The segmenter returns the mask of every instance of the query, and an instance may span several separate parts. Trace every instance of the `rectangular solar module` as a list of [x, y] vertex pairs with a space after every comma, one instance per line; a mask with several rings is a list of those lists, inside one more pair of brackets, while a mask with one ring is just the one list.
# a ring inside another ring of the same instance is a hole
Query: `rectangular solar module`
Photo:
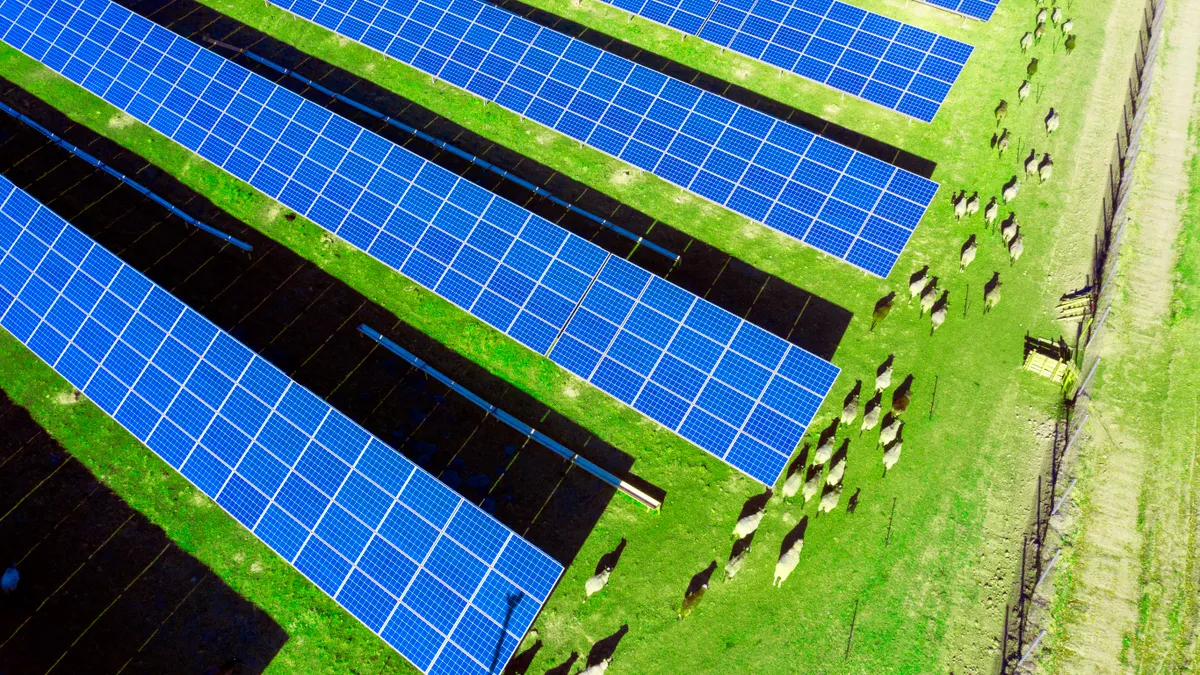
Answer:
[[7, 0], [0, 7], [0, 38], [137, 118], [533, 350], [542, 354], [765, 485], [774, 484], [839, 372], [835, 366], [683, 290], [432, 163], [106, 0], [38, 1]]
[[427, 673], [500, 673], [562, 573], [561, 565], [380, 441], [42, 205], [0, 175], [0, 324], [186, 478], [411, 662]]
[[367, 0], [269, 0], [294, 13], [620, 159], [880, 277], [887, 277], [937, 189], [937, 184], [794, 126], [634, 63], [477, 0], [390, 0], [385, 9]]
[[972, 46], [833, 0], [602, 0], [607, 3], [742, 54], [901, 113], [924, 122], [931, 122], [972, 52]]
[[990, 20], [998, 6], [998, 2], [991, 2], [987, 0], [921, 0], [921, 1], [964, 16], [986, 22]]

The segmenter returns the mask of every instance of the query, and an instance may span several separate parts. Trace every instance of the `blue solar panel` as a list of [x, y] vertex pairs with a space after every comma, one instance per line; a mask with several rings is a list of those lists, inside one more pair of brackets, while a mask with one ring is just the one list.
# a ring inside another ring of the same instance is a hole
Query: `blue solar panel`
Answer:
[[[478, 0], [393, 0], [383, 9], [367, 0], [341, 0], [325, 3], [308, 0], [270, 0], [290, 11], [629, 163], [878, 276], [887, 277], [937, 189], [937, 184], [771, 117], [543, 27]], [[910, 47], [894, 42], [884, 52], [894, 59], [907, 58], [910, 71], [945, 63], [935, 74], [952, 79], [960, 66], [940, 57], [926, 58], [930, 49], [966, 59], [959, 49], [931, 34], [896, 30], [896, 37], [918, 46]], [[924, 76], [908, 78], [896, 67], [896, 78], [929, 96], [939, 92], [938, 80]], [[930, 120], [936, 103], [905, 93], [911, 115], [927, 107]]]
[[607, 3], [812, 80], [928, 123], [932, 120], [973, 50], [972, 46], [833, 0], [602, 0]]
[[[773, 484], [836, 377], [838, 368], [635, 266], [493, 194], [110, 2], [91, 0], [103, 14], [103, 23], [120, 28], [106, 50], [98, 46], [90, 56], [101, 64], [91, 69], [75, 55], [66, 60], [54, 56], [57, 44], [41, 54], [44, 62], [172, 138], [538, 353], [544, 355], [761, 482]], [[186, 95], [189, 86], [203, 95], [175, 112], [170, 101]], [[14, 38], [15, 24], [3, 38], [18, 48], [29, 48], [31, 39]], [[85, 39], [64, 33], [64, 45], [73, 48]], [[701, 347], [715, 357], [695, 361]], [[152, 74], [136, 64], [140, 58], [154, 68]], [[18, 0], [8, 0], [0, 9], [5, 14]], [[35, 12], [31, 7], [16, 14], [22, 18]], [[116, 78], [98, 79], [107, 69]]]
[[991, 2], [987, 0], [921, 0], [927, 3], [967, 17], [987, 22], [992, 17], [998, 6], [998, 2]]
[[561, 575], [562, 566], [374, 437], [0, 176], [0, 324], [180, 473], [421, 670], [436, 673], [500, 673]]

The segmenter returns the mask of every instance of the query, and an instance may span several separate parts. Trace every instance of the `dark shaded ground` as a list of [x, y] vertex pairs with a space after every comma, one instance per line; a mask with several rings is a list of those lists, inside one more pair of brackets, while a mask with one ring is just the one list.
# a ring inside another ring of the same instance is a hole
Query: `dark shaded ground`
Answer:
[[191, 226], [112, 177], [97, 170], [9, 116], [0, 114], [0, 172], [98, 241], [393, 446], [566, 565], [570, 563], [610, 501], [615, 490], [503, 424], [356, 331], [359, 324], [368, 323], [461, 384], [619, 476], [628, 476], [633, 459], [407, 324], [319, 268], [228, 215], [145, 161], [72, 122], [27, 93], [0, 80], [1, 99], [202, 221], [250, 243], [255, 250], [249, 255]]
[[[575, 233], [788, 340], [824, 358], [831, 360], [853, 316], [848, 310], [749, 265], [709, 245], [472, 132], [389, 91], [306, 54], [192, 0], [121, 0], [122, 4], [269, 79], [457, 173]], [[622, 236], [443, 150], [249, 59], [203, 41], [206, 36], [253, 52], [317, 83], [479, 157], [587, 211], [604, 218], [681, 256], [678, 264]], [[887, 146], [885, 161], [891, 161], [898, 151]], [[767, 110], [782, 117], [802, 113]]]
[[16, 564], [22, 577], [14, 593], [0, 597], [0, 672], [15, 673], [85, 673], [160, 674], [167, 673], [204, 673], [237, 656], [241, 661], [237, 671], [245, 675], [262, 672], [289, 637], [268, 615], [222, 582], [219, 576], [174, 544], [165, 533], [115, 495], [0, 390], [0, 568]]

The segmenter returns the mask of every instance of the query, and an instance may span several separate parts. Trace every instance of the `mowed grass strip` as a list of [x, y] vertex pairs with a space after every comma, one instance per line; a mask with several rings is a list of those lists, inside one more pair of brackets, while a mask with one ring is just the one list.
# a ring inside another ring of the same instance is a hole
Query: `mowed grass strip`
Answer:
[[[1053, 191], [1077, 178], [1066, 161], [1046, 190], [1027, 185], [1017, 203], [1022, 222], [1043, 224], [1026, 230], [1027, 256], [1011, 271], [997, 237], [985, 231], [980, 220], [954, 224], [946, 197], [952, 188], [979, 189], [984, 200], [1020, 168], [1013, 150], [1001, 163], [986, 147], [994, 126], [991, 109], [1001, 96], [1013, 99], [1027, 60], [1015, 46], [1027, 18], [1006, 12], [967, 38], [978, 50], [934, 126], [904, 125], [872, 105], [859, 108], [788, 76], [766, 94], [788, 101], [792, 87], [803, 93], [796, 105], [940, 162], [934, 178], [946, 185], [889, 282], [881, 282], [646, 175], [638, 177], [618, 162], [445, 85], [258, 2], [212, 2], [210, 6], [412, 100], [857, 313], [835, 360], [845, 373], [818, 419], [825, 426], [857, 378], [870, 387], [875, 365], [894, 352], [898, 380], [913, 372], [916, 394], [904, 432], [906, 455], [885, 481], [872, 434], [852, 434], [843, 505], [861, 487], [859, 510], [814, 518], [814, 506], [771, 504], [743, 575], [729, 585], [714, 583], [700, 608], [684, 622], [674, 614], [690, 576], [729, 553], [729, 529], [754, 485], [739, 475], [354, 250], [325, 242], [311, 223], [283, 221], [277, 205], [140, 124], [127, 124], [115, 110], [6, 47], [0, 55], [7, 76], [68, 115], [146, 157], [242, 220], [307, 257], [417, 327], [564, 413], [638, 459], [633, 470], [669, 492], [662, 515], [647, 515], [625, 500], [614, 501], [537, 624], [545, 646], [532, 669], [554, 664], [628, 622], [630, 630], [618, 649], [619, 667], [628, 672], [758, 672], [928, 672], [953, 658], [981, 665], [1002, 619], [1012, 552], [985, 542], [996, 531], [1014, 534], [1023, 524], [1042, 452], [1030, 429], [1052, 413], [1053, 388], [1018, 373], [1023, 332], [1054, 331], [1041, 302], [1061, 290], [1039, 287], [1059, 221], [1090, 231], [1090, 225], [1066, 220]], [[1081, 47], [1070, 59], [1050, 53], [1050, 39], [1037, 48], [1046, 95], [1042, 102], [1012, 107], [1006, 125], [1022, 138], [1040, 139], [1040, 121], [1052, 96], [1064, 118], [1051, 150], [1068, 157], [1079, 131], [1109, 5], [1075, 8]], [[342, 672], [362, 649], [383, 655], [389, 648], [350, 625], [342, 631], [300, 631], [280, 655], [278, 672]], [[899, 306], [875, 332], [868, 331], [872, 304], [889, 289], [902, 293], [907, 273], [927, 262], [951, 292], [951, 318], [934, 338], [914, 307]], [[233, 532], [249, 538], [233, 520], [219, 515], [193, 524], [193, 504], [150, 513], [172, 536], [178, 528], [202, 559], [229, 557]], [[235, 577], [236, 587], [269, 610], [345, 617], [315, 590], [302, 598], [289, 591], [301, 577], [279, 584]], [[783, 591], [768, 586], [780, 539], [805, 513], [812, 519], [800, 565]], [[582, 585], [596, 559], [623, 537], [630, 543], [607, 590], [583, 605]], [[107, 477], [153, 462], [134, 442], [128, 456], [110, 453], [105, 444], [74, 451], [87, 463], [108, 463]], [[996, 270], [1005, 281], [1004, 302], [987, 318], [980, 318], [982, 285]], [[958, 248], [971, 232], [980, 237], [980, 256], [966, 274], [957, 273]], [[38, 417], [53, 414], [48, 384], [19, 398]], [[855, 603], [859, 604], [850, 658], [842, 662]], [[116, 488], [132, 501], [143, 487], [133, 483]], [[896, 504], [889, 545], [884, 546], [894, 499]], [[14, 380], [34, 366], [17, 363]], [[999, 575], [1000, 582], [986, 588], [979, 581]], [[969, 320], [960, 317], [969, 290]], [[196, 528], [215, 544], [201, 546]]]

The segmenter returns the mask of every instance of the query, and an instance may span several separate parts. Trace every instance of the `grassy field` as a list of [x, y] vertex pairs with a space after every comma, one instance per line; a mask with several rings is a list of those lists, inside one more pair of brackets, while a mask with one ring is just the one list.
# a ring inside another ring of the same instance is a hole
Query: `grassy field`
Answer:
[[[552, 11], [935, 161], [942, 189], [889, 281], [878, 281], [653, 178], [631, 174], [618, 162], [450, 88], [313, 26], [248, 0], [206, 0], [211, 7], [378, 84], [856, 313], [834, 361], [844, 372], [814, 428], [826, 426], [857, 379], [870, 383], [876, 364], [895, 353], [898, 380], [912, 373], [917, 394], [907, 418], [904, 459], [885, 480], [872, 435], [852, 433], [844, 499], [861, 488], [859, 509], [815, 518], [815, 506], [771, 504], [743, 574], [733, 583], [715, 583], [694, 615], [678, 622], [674, 613], [691, 575], [729, 555], [729, 531], [743, 502], [759, 490], [750, 481], [347, 246], [327, 246], [312, 223], [284, 221], [277, 205], [224, 174], [9, 48], [0, 47], [0, 68], [5, 76], [80, 122], [151, 160], [237, 217], [315, 262], [403, 319], [565, 414], [638, 460], [633, 471], [668, 492], [662, 514], [646, 514], [624, 499], [612, 504], [535, 625], [545, 644], [531, 672], [553, 665], [628, 624], [612, 672], [986, 672], [992, 669], [1023, 527], [1044, 455], [1046, 422], [1054, 413], [1055, 389], [1019, 371], [1023, 334], [1058, 335], [1048, 311], [1057, 295], [1083, 282], [1097, 200], [1120, 99], [1132, 47], [1139, 2], [1116, 0], [1070, 6], [1081, 46], [1068, 58], [1047, 39], [1030, 54], [1040, 58], [1039, 99], [1015, 105], [1027, 58], [1016, 46], [1021, 33], [1033, 28], [1034, 3], [1007, 2], [990, 24], [968, 24], [919, 4], [857, 3], [972, 43], [977, 50], [933, 125], [908, 124], [899, 116], [712, 48], [593, 4], [544, 3]], [[86, 402], [68, 410], [53, 402], [66, 385], [5, 334], [0, 337], [0, 385], [101, 477], [238, 590], [272, 614], [291, 636], [271, 671], [283, 673], [380, 672], [389, 650]], [[950, 192], [979, 190], [984, 202], [1015, 174], [1031, 143], [1056, 156], [1056, 177], [1044, 188], [1027, 182], [1014, 206], [1025, 228], [1026, 256], [1010, 270], [1000, 239], [978, 219], [956, 223], [949, 204]], [[890, 290], [905, 296], [906, 275], [927, 263], [950, 292], [951, 318], [934, 337], [914, 307], [899, 306], [880, 328], [869, 332], [871, 307]], [[801, 564], [782, 591], [769, 586], [779, 541], [806, 514], [811, 520]], [[607, 590], [584, 605], [582, 587], [596, 560], [624, 537], [629, 544]], [[1013, 149], [1000, 161], [987, 145], [995, 129], [991, 112], [1000, 98], [1009, 98]], [[995, 271], [1004, 280], [1004, 300], [996, 311], [982, 317], [982, 287]], [[966, 273], [957, 273], [958, 247], [973, 232], [980, 238], [980, 256]], [[1047, 140], [1040, 123], [1050, 105], [1062, 112], [1060, 131]]]

